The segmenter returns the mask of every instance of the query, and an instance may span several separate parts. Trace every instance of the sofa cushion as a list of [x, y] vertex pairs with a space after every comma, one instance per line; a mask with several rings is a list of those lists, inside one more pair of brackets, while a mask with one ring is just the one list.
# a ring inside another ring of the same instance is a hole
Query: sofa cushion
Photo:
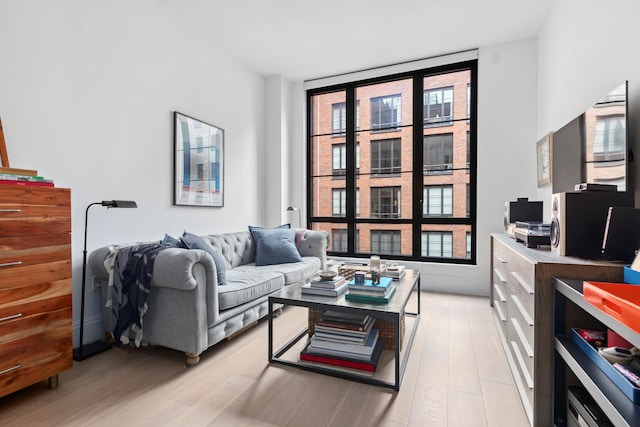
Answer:
[[164, 237], [160, 243], [167, 246], [171, 247], [180, 248], [186, 248], [182, 242], [182, 241], [172, 236], [165, 233]]
[[252, 227], [250, 229], [253, 238], [256, 244], [255, 265], [260, 266], [300, 262], [302, 259], [295, 245], [295, 230], [289, 229], [264, 229]]
[[226, 282], [226, 265], [225, 261], [220, 253], [217, 249], [200, 237], [186, 231], [181, 235], [181, 240], [187, 249], [198, 249], [203, 250], [210, 254], [212, 257], [216, 266], [217, 276], [217, 283], [223, 286]]
[[254, 267], [254, 270], [242, 271], [238, 271], [234, 269], [227, 271], [227, 280], [225, 286], [218, 288], [219, 307], [220, 311], [228, 309], [256, 299], [280, 289], [284, 286], [284, 276], [280, 273], [273, 271], [267, 271], [259, 270]]
[[232, 271], [243, 272], [253, 272], [257, 271], [264, 274], [276, 272], [284, 275], [284, 282], [285, 286], [305, 281], [309, 278], [317, 273], [321, 266], [320, 260], [316, 257], [302, 257], [302, 261], [294, 263], [277, 264], [265, 266], [257, 266], [253, 263], [236, 267]]

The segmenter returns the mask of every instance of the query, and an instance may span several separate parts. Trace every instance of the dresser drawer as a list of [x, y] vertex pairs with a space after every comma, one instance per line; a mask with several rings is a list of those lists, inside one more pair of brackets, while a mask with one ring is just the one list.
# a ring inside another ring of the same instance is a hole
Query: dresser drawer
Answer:
[[[0, 323], [0, 344], [4, 353], [5, 349], [4, 345], [27, 336], [36, 335], [42, 333], [48, 333], [54, 329], [64, 326], [71, 334], [71, 295], [66, 297], [67, 301], [61, 301], [62, 308], [50, 311], [44, 311], [37, 313], [32, 312], [27, 316], [25, 315], [16, 317], [6, 316], [5, 320]], [[38, 352], [39, 350], [35, 348], [31, 350]]]
[[6, 323], [11, 322], [12, 329], [21, 329], [20, 324], [25, 320], [41, 314], [71, 307], [71, 279], [63, 279], [65, 280], [55, 281], [50, 283], [14, 288], [0, 288], [0, 328]]
[[71, 254], [71, 236], [68, 232], [64, 234], [53, 234], [18, 237], [0, 237], [0, 269], [7, 269], [11, 267], [38, 264], [58, 261], [69, 259]]
[[0, 191], [0, 210], [5, 209], [10, 206], [32, 205], [49, 207], [62, 206], [70, 207], [71, 195], [70, 189], [66, 188], [36, 187], [38, 186], [19, 186], [3, 185]]
[[2, 205], [0, 208], [0, 236], [20, 236], [46, 234], [71, 233], [71, 220], [68, 207], [60, 206], [25, 206], [15, 205], [11, 206]]
[[24, 286], [28, 286], [51, 282], [64, 279], [71, 278], [71, 260], [52, 262], [48, 263], [24, 266], [20, 265], [10, 267], [0, 268], [0, 289], [12, 288]]
[[0, 397], [8, 394], [72, 367], [72, 354], [71, 307], [41, 317], [40, 321], [48, 324], [46, 329], [38, 328], [34, 329], [32, 334], [20, 336], [15, 339], [2, 343], [2, 357], [0, 361]]

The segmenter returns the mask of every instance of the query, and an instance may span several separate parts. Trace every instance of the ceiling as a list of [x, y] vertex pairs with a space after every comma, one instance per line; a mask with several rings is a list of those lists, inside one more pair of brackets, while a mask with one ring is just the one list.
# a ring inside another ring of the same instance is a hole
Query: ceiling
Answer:
[[265, 76], [280, 75], [292, 81], [300, 81], [360, 70], [533, 37], [537, 34], [549, 11], [553, 0], [386, 0], [239, 0], [231, 1], [197, 0], [157, 0], [190, 25], [207, 41], [225, 50], [237, 60]]

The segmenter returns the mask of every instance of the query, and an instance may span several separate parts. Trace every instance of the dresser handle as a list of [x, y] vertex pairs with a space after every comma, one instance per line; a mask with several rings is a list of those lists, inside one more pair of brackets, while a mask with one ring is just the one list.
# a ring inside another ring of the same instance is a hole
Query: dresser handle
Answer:
[[23, 316], [23, 313], [18, 313], [16, 314], [2, 318], [0, 318], [0, 322], [2, 322], [18, 318]]
[[22, 365], [18, 364], [10, 368], [6, 369], [2, 371], [0, 371], [0, 375], [6, 374], [18, 369], [22, 367], [20, 366]]
[[0, 209], [0, 213], [6, 213], [21, 212], [21, 209]]
[[4, 263], [0, 263], [0, 267], [6, 267], [20, 265], [23, 263], [20, 261], [16, 261], [14, 262]]

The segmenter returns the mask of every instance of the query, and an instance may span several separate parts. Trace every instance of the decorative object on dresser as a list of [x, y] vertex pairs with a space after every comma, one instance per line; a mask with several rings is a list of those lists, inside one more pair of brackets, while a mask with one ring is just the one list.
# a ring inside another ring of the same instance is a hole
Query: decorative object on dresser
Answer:
[[16, 185], [2, 185], [0, 189], [0, 245], [3, 249], [0, 254], [0, 397], [47, 379], [51, 389], [57, 386], [59, 373], [72, 367], [72, 299], [70, 190], [65, 188], [31, 187]]
[[84, 244], [83, 249], [82, 287], [81, 302], [81, 307], [79, 341], [79, 346], [73, 350], [73, 360], [80, 361], [105, 351], [111, 348], [112, 344], [106, 341], [97, 341], [84, 346], [84, 312], [85, 306], [86, 284], [87, 254], [87, 241], [88, 219], [89, 209], [95, 205], [100, 205], [109, 208], [138, 208], [135, 201], [111, 200], [109, 201], [95, 202], [88, 205], [85, 212]]
[[549, 380], [554, 374], [554, 357], [553, 338], [554, 334], [553, 315], [554, 306], [553, 277], [563, 277], [577, 279], [595, 279], [605, 281], [621, 281], [623, 276], [623, 265], [604, 261], [592, 261], [580, 258], [557, 255], [547, 248], [543, 249], [528, 248], [503, 233], [492, 233], [491, 238], [491, 296], [490, 300], [498, 327], [498, 333], [529, 421], [534, 426], [553, 426], [553, 409], [554, 401], [552, 384]]

